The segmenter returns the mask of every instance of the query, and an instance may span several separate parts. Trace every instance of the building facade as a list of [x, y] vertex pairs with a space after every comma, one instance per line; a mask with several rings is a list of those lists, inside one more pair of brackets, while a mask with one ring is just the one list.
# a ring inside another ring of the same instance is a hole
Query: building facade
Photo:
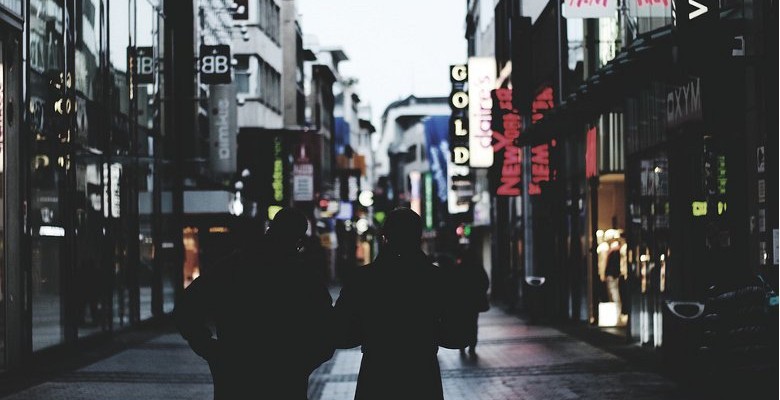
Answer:
[[[745, 342], [758, 348], [772, 348], [772, 309], [776, 313], [777, 269], [772, 267], [778, 247], [768, 236], [777, 226], [773, 202], [776, 167], [765, 164], [775, 158], [766, 148], [774, 139], [765, 133], [778, 123], [763, 113], [777, 102], [777, 90], [756, 90], [756, 83], [771, 66], [769, 44], [761, 34], [776, 27], [776, 12], [768, 5], [753, 10], [754, 3], [709, 4], [700, 20], [686, 12], [672, 13], [671, 4], [640, 2], [608, 10], [588, 3], [516, 1], [495, 1], [495, 57], [498, 71], [496, 90], [507, 89], [524, 125], [514, 144], [523, 148], [523, 192], [511, 201], [519, 202], [522, 250], [517, 299], [530, 316], [549, 321], [572, 319], [612, 332], [663, 357], [670, 369], [685, 374], [722, 369], [749, 383], [764, 375], [770, 362], [759, 352], [744, 352], [742, 358], [727, 355]], [[482, 18], [480, 2], [469, 2], [466, 36], [476, 43], [469, 50], [479, 52], [477, 29], [468, 27]], [[742, 300], [761, 310], [738, 318], [727, 311]], [[737, 340], [728, 331], [747, 327], [766, 333]], [[762, 293], [760, 298], [745, 299], [739, 294], [751, 290]], [[737, 371], [741, 368], [753, 368], [753, 378]], [[705, 354], [718, 354], [712, 365]], [[719, 325], [707, 325], [717, 316]]]

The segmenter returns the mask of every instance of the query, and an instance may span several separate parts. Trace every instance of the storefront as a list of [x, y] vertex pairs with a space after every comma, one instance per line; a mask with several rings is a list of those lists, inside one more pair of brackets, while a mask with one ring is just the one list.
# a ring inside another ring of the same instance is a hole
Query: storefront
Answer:
[[[172, 310], [175, 269], [161, 262], [165, 252], [160, 227], [163, 223], [165, 203], [161, 200], [162, 164], [160, 149], [163, 78], [157, 65], [163, 60], [162, 11], [149, 2], [88, 0], [77, 1], [32, 0], [28, 2], [3, 1], [0, 5], [0, 48], [0, 69], [2, 167], [3, 230], [0, 276], [0, 368], [14, 368], [39, 351], [73, 343], [85, 338], [112, 332]], [[26, 15], [26, 43], [21, 43], [22, 16]], [[21, 59], [22, 47], [27, 47], [26, 59]], [[21, 100], [22, 87], [26, 98]]]

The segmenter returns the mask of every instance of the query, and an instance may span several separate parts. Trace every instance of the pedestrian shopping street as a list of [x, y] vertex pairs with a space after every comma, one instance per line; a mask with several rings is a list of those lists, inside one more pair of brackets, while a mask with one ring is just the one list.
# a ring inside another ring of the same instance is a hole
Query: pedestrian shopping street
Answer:
[[[554, 328], [529, 324], [520, 318], [494, 307], [480, 317], [479, 343], [476, 360], [455, 350], [441, 349], [439, 353], [445, 400], [517, 399], [687, 399], [672, 381], [629, 361]], [[130, 345], [125, 349], [98, 361], [74, 370], [59, 371], [51, 374], [33, 386], [0, 398], [4, 400], [116, 399], [135, 400], [210, 399], [212, 395], [211, 376], [206, 362], [193, 353], [178, 333], [171, 327], [164, 326], [149, 334], [149, 339]], [[337, 351], [332, 359], [321, 366], [310, 378], [310, 400], [352, 400], [354, 394], [361, 355], [359, 348]]]

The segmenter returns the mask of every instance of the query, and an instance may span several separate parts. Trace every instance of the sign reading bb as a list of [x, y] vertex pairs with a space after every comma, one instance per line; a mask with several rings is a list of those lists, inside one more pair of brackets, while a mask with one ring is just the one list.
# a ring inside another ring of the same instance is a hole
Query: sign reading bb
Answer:
[[200, 45], [199, 73], [200, 72], [201, 83], [208, 84], [225, 84], [231, 82], [231, 54], [229, 45], [216, 45], [212, 46], [204, 45]]

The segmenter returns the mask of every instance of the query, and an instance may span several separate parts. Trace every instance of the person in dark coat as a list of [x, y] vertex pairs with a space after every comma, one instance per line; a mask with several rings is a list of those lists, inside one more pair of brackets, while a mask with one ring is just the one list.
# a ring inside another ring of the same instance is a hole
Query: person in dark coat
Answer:
[[358, 268], [344, 284], [335, 306], [337, 321], [337, 348], [361, 347], [362, 357], [355, 398], [361, 400], [402, 399], [407, 400], [442, 400], [443, 396], [440, 369], [437, 357], [439, 323], [442, 310], [441, 279], [439, 270], [421, 250], [422, 221], [415, 212], [407, 208], [399, 208], [390, 212], [383, 227], [382, 248], [373, 263]]
[[487, 291], [489, 287], [489, 278], [478, 256], [468, 244], [460, 245], [453, 269], [454, 277], [454, 285], [461, 294], [460, 298], [462, 301], [460, 305], [464, 310], [464, 322], [463, 327], [467, 345], [460, 349], [461, 353], [465, 353], [465, 348], [468, 347], [470, 356], [475, 357], [478, 338], [478, 319], [481, 312], [488, 311], [490, 306], [487, 296]]
[[212, 374], [215, 400], [241, 399], [252, 397], [252, 393], [272, 393], [278, 398], [307, 400], [308, 379], [311, 372], [332, 356], [334, 350], [331, 337], [332, 301], [321, 273], [305, 263], [301, 243], [307, 227], [307, 220], [299, 211], [288, 208], [278, 212], [264, 235], [246, 243], [242, 248], [194, 280], [186, 289], [176, 305], [173, 314], [177, 328], [195, 352], [208, 362]]

